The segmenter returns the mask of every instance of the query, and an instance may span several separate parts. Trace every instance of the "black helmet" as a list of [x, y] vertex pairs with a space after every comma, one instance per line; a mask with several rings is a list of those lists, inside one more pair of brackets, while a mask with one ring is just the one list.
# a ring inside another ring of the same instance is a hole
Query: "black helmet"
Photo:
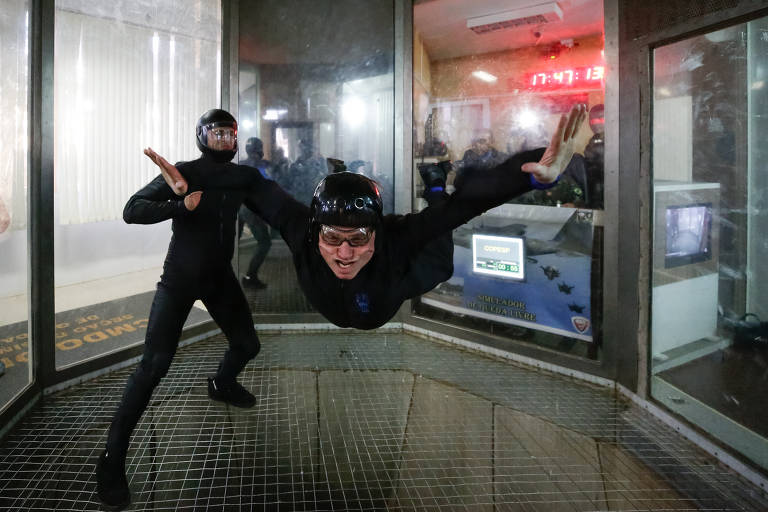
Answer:
[[[237, 152], [237, 122], [233, 116], [227, 111], [220, 109], [211, 109], [206, 112], [199, 118], [196, 128], [196, 140], [198, 148], [205, 154], [211, 155], [217, 162], [230, 162]], [[235, 131], [235, 143], [233, 149], [229, 150], [215, 150], [207, 146], [208, 130], [217, 127], [232, 127]]]
[[354, 227], [372, 226], [375, 230], [381, 222], [383, 209], [381, 196], [376, 182], [360, 174], [345, 171], [332, 174], [325, 177], [316, 187], [310, 208], [310, 235], [315, 243], [320, 224]]
[[259, 156], [259, 158], [263, 157], [263, 144], [262, 140], [256, 137], [251, 137], [247, 139], [246, 146], [246, 152], [249, 157], [256, 152]]

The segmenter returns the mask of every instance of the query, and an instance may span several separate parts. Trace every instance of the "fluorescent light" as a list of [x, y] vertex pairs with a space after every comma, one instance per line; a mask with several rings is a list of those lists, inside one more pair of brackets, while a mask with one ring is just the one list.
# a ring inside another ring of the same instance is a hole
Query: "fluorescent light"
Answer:
[[278, 120], [282, 116], [288, 112], [284, 109], [266, 109], [266, 113], [263, 117], [264, 120]]
[[528, 25], [540, 25], [546, 23], [558, 21], [562, 21], [563, 15], [561, 8], [557, 2], [546, 2], [540, 4], [467, 19], [467, 27], [478, 34], [482, 34], [498, 30], [511, 28]]
[[479, 79], [490, 83], [495, 82], [497, 81], [497, 77], [491, 74], [481, 70], [478, 70], [473, 72], [472, 71], [472, 75]]
[[531, 110], [526, 108], [519, 113], [517, 119], [518, 125], [523, 129], [529, 129], [534, 127], [539, 124], [539, 116], [535, 112]]
[[346, 98], [342, 106], [342, 118], [352, 127], [358, 127], [365, 121], [365, 112], [366, 108], [364, 102], [358, 97], [353, 96]]

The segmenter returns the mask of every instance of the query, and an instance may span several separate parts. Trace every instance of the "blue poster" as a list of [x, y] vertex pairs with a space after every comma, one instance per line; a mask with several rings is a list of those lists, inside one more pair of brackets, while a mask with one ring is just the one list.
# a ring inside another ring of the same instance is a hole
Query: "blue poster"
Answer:
[[[591, 303], [591, 281], [593, 217], [590, 210], [507, 204], [495, 209], [454, 231], [454, 276], [423, 297], [424, 304], [461, 314], [520, 326], [592, 342]], [[522, 242], [524, 246], [522, 253], [515, 253], [515, 247]]]

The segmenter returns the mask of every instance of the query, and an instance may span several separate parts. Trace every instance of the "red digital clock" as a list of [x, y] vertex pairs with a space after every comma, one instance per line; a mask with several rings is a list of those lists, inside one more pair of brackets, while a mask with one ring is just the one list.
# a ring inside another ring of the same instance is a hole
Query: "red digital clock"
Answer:
[[532, 73], [529, 74], [526, 81], [528, 88], [535, 89], [544, 89], [549, 90], [563, 88], [570, 88], [602, 85], [604, 78], [604, 66], [591, 66], [589, 67], [581, 67], [552, 71]]

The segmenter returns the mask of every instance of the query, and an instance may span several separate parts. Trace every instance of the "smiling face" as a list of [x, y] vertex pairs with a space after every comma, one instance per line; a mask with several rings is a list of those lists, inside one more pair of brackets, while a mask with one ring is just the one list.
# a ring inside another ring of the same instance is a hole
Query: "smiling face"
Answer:
[[[318, 248], [321, 255], [331, 270], [337, 278], [345, 280], [353, 279], [371, 259], [374, 253], [375, 237], [375, 232], [372, 232], [368, 241], [361, 245], [350, 245], [348, 239], [354, 236], [360, 229], [337, 226], [329, 226], [334, 233], [334, 237], [324, 237], [321, 230], [321, 234], [318, 238]], [[347, 235], [341, 243], [337, 244], [339, 240], [338, 235], [343, 237]]]

